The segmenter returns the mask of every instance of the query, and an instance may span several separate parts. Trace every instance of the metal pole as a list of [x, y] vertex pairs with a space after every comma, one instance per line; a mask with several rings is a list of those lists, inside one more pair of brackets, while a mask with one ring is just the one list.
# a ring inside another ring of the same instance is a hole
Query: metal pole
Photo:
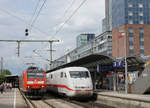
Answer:
[[17, 53], [19, 58], [20, 54], [20, 41], [19, 40], [17, 41], [18, 45], [18, 53]]
[[3, 73], [3, 57], [1, 57], [1, 76]]
[[127, 53], [126, 48], [126, 34], [124, 33], [123, 32], [124, 36], [124, 50], [125, 62], [125, 93], [128, 93], [128, 87], [127, 74], [127, 60], [126, 55], [127, 57], [126, 51]]
[[52, 41], [48, 42], [50, 43], [50, 66], [52, 62]]

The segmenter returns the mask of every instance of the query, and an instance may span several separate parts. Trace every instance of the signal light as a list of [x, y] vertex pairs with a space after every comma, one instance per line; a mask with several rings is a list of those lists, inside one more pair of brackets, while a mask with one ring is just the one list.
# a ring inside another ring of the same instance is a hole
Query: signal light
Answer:
[[25, 36], [28, 36], [29, 35], [28, 30], [29, 29], [25, 29]]

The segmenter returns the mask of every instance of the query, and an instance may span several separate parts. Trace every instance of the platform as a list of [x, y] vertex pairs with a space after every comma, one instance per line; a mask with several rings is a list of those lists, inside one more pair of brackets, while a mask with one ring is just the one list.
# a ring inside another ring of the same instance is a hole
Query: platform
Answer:
[[105, 92], [97, 92], [97, 102], [100, 102], [104, 104], [109, 105], [113, 107], [122, 108], [150, 108], [150, 95], [133, 94], [127, 94], [124, 92], [114, 92], [109, 91]]
[[0, 92], [0, 108], [26, 108], [26, 106], [25, 102], [22, 97], [18, 89], [16, 88], [14, 88], [10, 91], [8, 91], [8, 90], [4, 92], [3, 93], [2, 95]]

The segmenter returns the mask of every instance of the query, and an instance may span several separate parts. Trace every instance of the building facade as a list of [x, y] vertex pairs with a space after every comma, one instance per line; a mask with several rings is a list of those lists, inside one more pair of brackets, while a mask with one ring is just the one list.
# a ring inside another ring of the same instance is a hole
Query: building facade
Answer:
[[92, 54], [101, 54], [105, 55], [112, 56], [112, 32], [110, 31], [106, 31], [108, 32], [105, 32], [97, 36], [92, 40], [81, 46], [76, 48], [70, 52], [63, 56], [59, 58], [54, 61], [53, 62], [51, 66], [51, 70], [52, 69], [57, 67], [68, 63], [79, 59]]
[[[113, 48], [112, 53], [113, 57], [120, 57], [124, 56], [124, 40], [126, 37], [126, 46], [127, 50], [126, 51], [128, 57], [128, 55], [132, 55], [145, 56], [150, 55], [150, 46], [149, 48], [150, 42], [149, 44], [150, 40], [150, 0], [112, 0], [112, 50]], [[126, 35], [124, 37], [120, 38], [118, 38], [118, 34], [119, 35], [121, 31], [124, 31]]]
[[95, 38], [95, 34], [79, 34], [81, 35], [77, 36], [76, 43], [77, 45], [75, 46], [79, 47], [85, 44], [91, 40]]

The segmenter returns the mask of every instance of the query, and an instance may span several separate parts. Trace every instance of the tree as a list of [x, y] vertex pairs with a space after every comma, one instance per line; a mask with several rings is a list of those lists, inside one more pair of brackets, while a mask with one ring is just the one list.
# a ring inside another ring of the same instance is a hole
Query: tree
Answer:
[[2, 73], [2, 75], [11, 75], [11, 73], [8, 69], [4, 69]]

